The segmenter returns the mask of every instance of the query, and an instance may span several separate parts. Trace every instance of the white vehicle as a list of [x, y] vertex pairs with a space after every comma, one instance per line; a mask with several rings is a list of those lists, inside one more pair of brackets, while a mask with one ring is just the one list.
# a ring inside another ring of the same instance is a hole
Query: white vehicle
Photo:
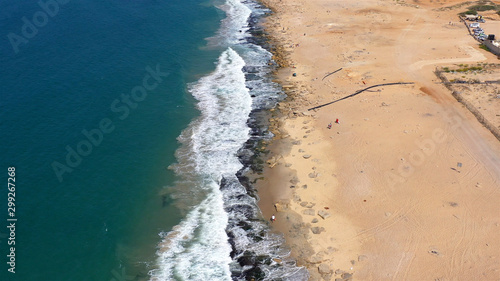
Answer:
[[480, 27], [480, 24], [476, 22], [472, 23], [469, 25], [471, 28], [475, 28]]
[[477, 15], [465, 15], [466, 19], [470, 21], [474, 21], [478, 19], [480, 17]]

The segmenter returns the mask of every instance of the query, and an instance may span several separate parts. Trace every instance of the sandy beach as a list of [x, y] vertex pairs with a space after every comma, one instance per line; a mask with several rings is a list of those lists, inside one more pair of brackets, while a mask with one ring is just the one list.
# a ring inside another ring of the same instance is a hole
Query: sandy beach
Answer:
[[[276, 231], [284, 233], [287, 243], [299, 265], [307, 267], [313, 280], [500, 280], [500, 141], [476, 119], [471, 112], [455, 99], [434, 73], [436, 67], [453, 67], [459, 64], [500, 63], [496, 56], [480, 48], [456, 15], [466, 7], [454, 6], [462, 1], [395, 1], [373, 0], [350, 1], [302, 0], [263, 0], [274, 11], [265, 24], [284, 65], [276, 76], [289, 97], [280, 103], [271, 121], [276, 137], [268, 148], [270, 152], [262, 180], [258, 181], [259, 203], [265, 217], [277, 216], [273, 226]], [[482, 96], [471, 90], [472, 99], [477, 99], [491, 122], [499, 126], [500, 98]], [[500, 17], [492, 12], [487, 21], [492, 30], [500, 31]], [[346, 99], [338, 100], [370, 86], [397, 82], [413, 83], [374, 87]], [[308, 109], [337, 100], [332, 104], [313, 110]]]

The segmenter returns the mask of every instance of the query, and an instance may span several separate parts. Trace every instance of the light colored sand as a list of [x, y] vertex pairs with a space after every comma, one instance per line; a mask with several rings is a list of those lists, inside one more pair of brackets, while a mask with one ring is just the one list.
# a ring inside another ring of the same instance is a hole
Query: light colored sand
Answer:
[[457, 63], [477, 62], [486, 61], [486, 57], [479, 51], [470, 46], [466, 45], [464, 46], [460, 46], [461, 48], [469, 57], [464, 57], [444, 59], [421, 60], [414, 63], [409, 66], [411, 71], [417, 71], [421, 69], [425, 66], [434, 65], [439, 65]]
[[[449, 81], [456, 82], [451, 86], [452, 90], [457, 92], [491, 123], [491, 126], [500, 131], [500, 64], [492, 65], [478, 64], [474, 64], [466, 66], [463, 63], [462, 66], [458, 65], [448, 65], [449, 73], [443, 72], [443, 74]], [[452, 70], [465, 69], [468, 67], [481, 67], [482, 69], [477, 71], [457, 72]]]
[[[275, 142], [271, 147], [278, 164], [265, 170], [265, 179], [259, 184], [260, 204], [265, 216], [277, 215], [276, 229], [283, 232], [299, 263], [310, 268], [311, 280], [333, 280], [341, 277], [341, 271], [353, 273], [353, 280], [500, 280], [500, 144], [439, 82], [432, 72], [439, 63], [458, 63], [476, 61], [498, 62], [496, 57], [478, 48], [456, 16], [459, 10], [437, 11], [432, 9], [460, 1], [433, 3], [422, 1], [399, 5], [394, 1], [366, 0], [357, 1], [295, 0], [265, 0], [277, 13], [266, 22], [272, 34], [283, 42], [290, 52], [289, 59], [295, 67], [281, 70], [279, 76], [284, 85], [295, 85], [294, 99], [280, 105], [284, 115], [280, 120], [282, 133], [289, 135]], [[308, 116], [301, 116], [310, 107], [335, 100], [374, 84], [412, 81], [415, 85], [380, 87], [322, 108]], [[331, 275], [317, 273], [321, 262], [333, 270]], [[321, 209], [331, 215], [325, 219], [317, 215]], [[341, 67], [341, 71], [322, 80], [323, 76]], [[340, 123], [327, 130], [327, 125], [338, 118]], [[282, 200], [290, 204], [278, 204], [279, 211], [274, 210], [273, 204]], [[318, 227], [321, 233], [313, 235], [312, 227]]]

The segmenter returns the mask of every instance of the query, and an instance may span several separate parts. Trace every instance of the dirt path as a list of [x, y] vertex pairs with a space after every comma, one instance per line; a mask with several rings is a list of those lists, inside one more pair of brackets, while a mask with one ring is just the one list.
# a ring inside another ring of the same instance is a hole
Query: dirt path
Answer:
[[416, 62], [410, 65], [409, 68], [412, 71], [416, 71], [421, 69], [426, 66], [436, 65], [441, 65], [457, 63], [462, 63], [473, 62], [475, 63], [485, 61], [486, 57], [482, 53], [470, 46], [461, 46], [461, 47], [469, 57], [463, 58], [440, 59], [428, 60], [424, 60]]

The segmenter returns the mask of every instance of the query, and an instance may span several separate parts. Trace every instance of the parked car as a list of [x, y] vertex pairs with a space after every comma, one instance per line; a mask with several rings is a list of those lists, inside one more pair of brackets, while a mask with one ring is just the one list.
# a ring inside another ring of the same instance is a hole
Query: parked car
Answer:
[[475, 28], [480, 27], [480, 24], [476, 22], [472, 23], [469, 25], [471, 28]]

